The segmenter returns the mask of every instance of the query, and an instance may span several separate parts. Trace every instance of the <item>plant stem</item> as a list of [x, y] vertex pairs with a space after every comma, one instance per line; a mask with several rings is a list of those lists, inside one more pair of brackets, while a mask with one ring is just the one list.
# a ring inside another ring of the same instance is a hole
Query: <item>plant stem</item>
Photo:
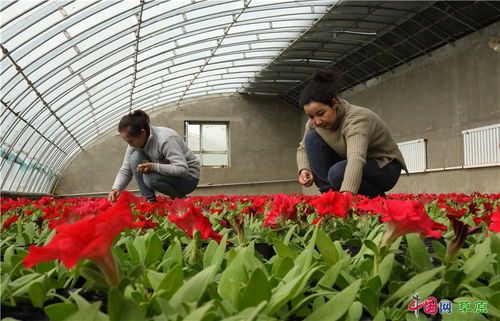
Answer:
[[194, 243], [192, 248], [191, 249], [191, 255], [189, 259], [189, 264], [193, 265], [196, 261], [198, 251], [198, 247], [200, 242], [200, 239], [201, 235], [199, 231], [196, 231], [193, 236]]

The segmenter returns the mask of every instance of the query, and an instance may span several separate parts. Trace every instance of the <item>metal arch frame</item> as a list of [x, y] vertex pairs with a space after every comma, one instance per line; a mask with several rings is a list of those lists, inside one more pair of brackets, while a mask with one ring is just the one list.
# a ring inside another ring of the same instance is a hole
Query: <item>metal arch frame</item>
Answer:
[[[376, 37], [372, 37], [372, 38], [366, 45], [362, 46], [365, 47], [372, 44], [384, 34], [385, 34], [397, 26], [396, 22], [387, 25], [387, 27], [382, 30], [380, 30], [381, 34]], [[340, 57], [337, 61], [340, 61], [345, 58], [349, 56], [353, 53], [359, 51], [360, 47], [354, 46], [347, 50], [344, 55]], [[291, 92], [298, 88], [309, 79], [310, 79], [310, 75], [305, 78], [303, 82], [296, 87], [296, 88], [291, 90], [287, 93], [283, 94], [282, 97], [285, 97]], [[349, 76], [347, 71], [339, 70], [344, 77]], [[409, 15], [411, 16], [416, 14], [418, 12], [412, 11], [406, 13], [407, 16]], [[327, 67], [332, 67], [336, 64], [334, 62]], [[291, 97], [287, 97], [290, 101], [294, 99]], [[399, 17], [398, 21], [404, 18]], [[401, 58], [394, 57], [398, 60]], [[408, 16], [405, 20], [408, 20]], [[429, 6], [433, 4], [431, 3]], [[419, 10], [423, 10], [422, 8]], [[373, 45], [377, 46], [376, 44]]]
[[[55, 99], [50, 102], [53, 103], [58, 100], [56, 99]], [[229, 53], [225, 53], [225, 55], [227, 55], [231, 54], [230, 51]], [[77, 86], [82, 84], [81, 82], [78, 84], [74, 86]], [[89, 88], [87, 89], [90, 90], [91, 90], [93, 86]], [[123, 69], [117, 72], [118, 73], [120, 72], [123, 71]], [[259, 51], [263, 51], [263, 49], [259, 49]], [[74, 89], [71, 86], [70, 90]], [[186, 55], [190, 54], [191, 53], [186, 53]], [[90, 77], [86, 78], [88, 79], [92, 78]], [[185, 62], [183, 63], [187, 63], [189, 62]], [[98, 84], [98, 83], [94, 85], [94, 86]], [[76, 97], [72, 97], [73, 99]], [[57, 109], [59, 110], [62, 108]], [[180, 63], [179, 65], [181, 65]]]
[[[91, 78], [92, 77], [88, 77], [87, 79]], [[111, 54], [113, 53], [112, 51]], [[49, 91], [48, 89], [47, 92]], [[233, 43], [232, 45], [234, 45]], [[81, 71], [80, 70], [80, 72], [81, 72]]]

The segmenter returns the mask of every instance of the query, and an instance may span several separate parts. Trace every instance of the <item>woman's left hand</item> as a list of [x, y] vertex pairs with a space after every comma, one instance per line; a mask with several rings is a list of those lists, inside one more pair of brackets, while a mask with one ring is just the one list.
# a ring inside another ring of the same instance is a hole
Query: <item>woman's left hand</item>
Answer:
[[151, 172], [151, 171], [153, 164], [154, 163], [142, 163], [137, 166], [136, 171], [140, 173], [147, 173]]

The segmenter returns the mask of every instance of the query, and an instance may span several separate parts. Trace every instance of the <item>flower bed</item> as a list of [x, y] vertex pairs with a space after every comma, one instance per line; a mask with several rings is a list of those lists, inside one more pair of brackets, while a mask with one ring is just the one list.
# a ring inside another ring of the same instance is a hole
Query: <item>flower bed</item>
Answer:
[[421, 320], [426, 318], [448, 320], [500, 320], [500, 237], [499, 195], [463, 194], [429, 195], [392, 194], [385, 198], [370, 199], [330, 191], [320, 196], [282, 195], [237, 197], [233, 196], [193, 197], [183, 200], [158, 199], [157, 203], [148, 203], [125, 192], [114, 205], [103, 199], [84, 198], [58, 199], [45, 197], [35, 201], [24, 199], [2, 199], [1, 282], [2, 316], [28, 320], [369, 320]]

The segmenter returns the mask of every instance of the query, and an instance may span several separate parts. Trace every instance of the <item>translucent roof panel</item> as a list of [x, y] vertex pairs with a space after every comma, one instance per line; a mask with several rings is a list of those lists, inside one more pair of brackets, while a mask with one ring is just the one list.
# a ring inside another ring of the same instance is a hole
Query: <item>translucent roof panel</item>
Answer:
[[337, 1], [307, 0], [210, 0], [203, 1], [181, 0], [159, 1], [145, 0], [57, 1], [1, 1], [1, 133], [1, 190], [23, 192], [50, 193], [66, 164], [87, 145], [117, 124], [121, 116], [135, 109], [147, 110], [166, 103], [179, 103], [184, 99], [217, 93], [236, 93], [305, 32], [334, 5]]

